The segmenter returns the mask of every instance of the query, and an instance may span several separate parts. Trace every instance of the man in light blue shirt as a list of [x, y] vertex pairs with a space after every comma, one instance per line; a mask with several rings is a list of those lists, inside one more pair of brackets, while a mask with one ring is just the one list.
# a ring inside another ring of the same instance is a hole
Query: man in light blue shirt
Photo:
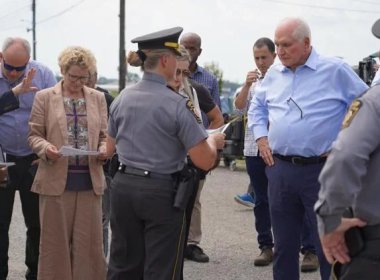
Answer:
[[[25, 278], [33, 280], [37, 278], [37, 273], [39, 249], [39, 237], [40, 233], [38, 203], [38, 195], [30, 191], [37, 165], [36, 161], [37, 157], [32, 151], [28, 144], [27, 140], [29, 128], [28, 123], [35, 94], [33, 91], [18, 96], [18, 108], [0, 116], [0, 144], [7, 155], [7, 161], [13, 162], [17, 165], [8, 168], [8, 172], [9, 180], [6, 188], [0, 188], [0, 279], [6, 279], [8, 272], [8, 254], [9, 240], [8, 233], [12, 215], [14, 198], [16, 190], [19, 191], [25, 223], [27, 228], [26, 251], [25, 263], [28, 268]], [[31, 71], [35, 73], [32, 83], [32, 90], [48, 88], [53, 86], [56, 82], [53, 72], [43, 65], [35, 61], [30, 60], [30, 45], [26, 40], [19, 38], [7, 38], [4, 42], [0, 56], [0, 98], [24, 80], [25, 74]]]
[[275, 42], [278, 56], [282, 63], [270, 68], [252, 100], [249, 112], [249, 128], [253, 130], [260, 153], [267, 166], [269, 201], [273, 231], [275, 242], [273, 272], [274, 279], [299, 279], [298, 254], [302, 224], [304, 215], [308, 217], [315, 242], [321, 267], [320, 269], [322, 280], [329, 279], [330, 267], [323, 255], [318, 235], [316, 217], [313, 211], [313, 207], [318, 197], [319, 186], [318, 176], [333, 142], [338, 134], [344, 116], [352, 101], [359, 96], [368, 88], [347, 64], [340, 59], [320, 56], [311, 45], [311, 34], [307, 23], [297, 18], [287, 18], [280, 23], [275, 32]]

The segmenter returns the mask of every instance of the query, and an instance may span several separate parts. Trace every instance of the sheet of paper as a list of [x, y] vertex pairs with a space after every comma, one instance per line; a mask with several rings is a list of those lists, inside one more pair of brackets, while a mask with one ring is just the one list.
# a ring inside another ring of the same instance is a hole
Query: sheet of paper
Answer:
[[85, 156], [83, 155], [95, 156], [101, 154], [97, 151], [87, 151], [74, 148], [73, 148], [69, 146], [62, 146], [59, 151], [59, 153], [63, 156]]
[[13, 166], [16, 164], [13, 162], [0, 162], [0, 168]]
[[225, 132], [231, 124], [235, 122], [240, 119], [240, 117], [236, 117], [230, 121], [226, 124], [216, 129], [207, 129], [206, 131], [210, 136], [210, 134], [221, 133], [225, 133]]
[[230, 123], [228, 123], [216, 129], [207, 129], [206, 131], [209, 135], [217, 133], [224, 133], [227, 129], [229, 127]]

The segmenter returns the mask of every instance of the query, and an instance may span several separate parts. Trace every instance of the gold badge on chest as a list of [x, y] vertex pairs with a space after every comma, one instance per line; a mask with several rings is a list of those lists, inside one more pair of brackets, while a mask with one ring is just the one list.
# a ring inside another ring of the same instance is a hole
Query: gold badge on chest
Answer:
[[196, 112], [195, 109], [194, 105], [191, 100], [187, 100], [186, 105], [186, 106], [193, 115], [194, 116], [198, 123], [202, 123], [202, 120], [201, 119]]
[[345, 116], [344, 121], [343, 119], [342, 129], [347, 128], [351, 123], [354, 118], [360, 109], [362, 105], [362, 101], [358, 100], [354, 100], [351, 105], [346, 115]]

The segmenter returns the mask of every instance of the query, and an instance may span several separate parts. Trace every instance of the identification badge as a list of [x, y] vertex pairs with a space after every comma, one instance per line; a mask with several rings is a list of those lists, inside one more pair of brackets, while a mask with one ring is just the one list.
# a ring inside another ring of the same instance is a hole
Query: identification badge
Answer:
[[201, 118], [200, 118], [196, 112], [194, 105], [191, 100], [187, 100], [186, 105], [186, 106], [193, 115], [199, 124], [203, 123], [202, 122]]
[[354, 100], [351, 105], [347, 113], [344, 118], [342, 126], [342, 129], [349, 127], [349, 126], [356, 115], [360, 109], [362, 105], [362, 101], [358, 100]]

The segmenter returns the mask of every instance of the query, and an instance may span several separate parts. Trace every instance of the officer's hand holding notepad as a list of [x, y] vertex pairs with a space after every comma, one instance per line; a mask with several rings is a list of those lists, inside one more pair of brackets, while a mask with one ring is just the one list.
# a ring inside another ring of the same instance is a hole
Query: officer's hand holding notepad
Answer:
[[62, 146], [59, 151], [59, 153], [63, 156], [86, 156], [84, 155], [92, 156], [96, 156], [100, 154], [99, 151], [89, 151], [73, 148], [70, 146]]
[[16, 165], [15, 164], [15, 162], [0, 162], [0, 168], [8, 167]]

